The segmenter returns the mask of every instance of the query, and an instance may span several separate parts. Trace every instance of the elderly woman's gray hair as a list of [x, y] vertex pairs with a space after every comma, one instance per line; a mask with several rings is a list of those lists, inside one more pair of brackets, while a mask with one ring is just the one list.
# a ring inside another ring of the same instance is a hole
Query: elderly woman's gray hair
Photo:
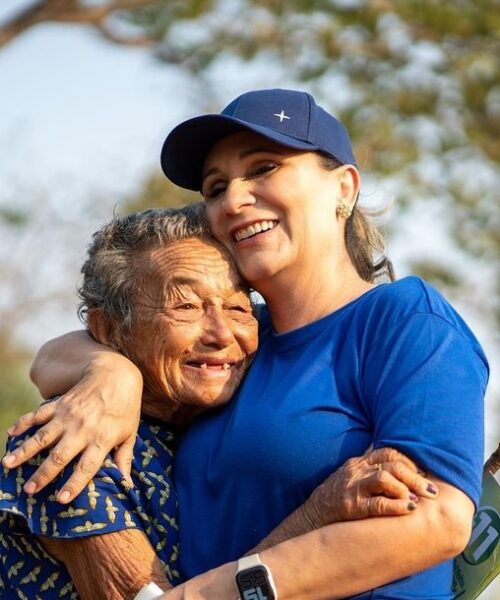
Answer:
[[209, 231], [202, 202], [177, 209], [152, 209], [115, 217], [94, 234], [88, 249], [88, 257], [82, 267], [83, 280], [78, 290], [80, 301], [78, 315], [85, 324], [88, 312], [94, 308], [99, 308], [105, 315], [114, 320], [125, 334], [130, 331], [132, 323], [132, 302], [138, 288], [141, 284], [141, 278], [136, 276], [134, 272], [137, 255], [150, 248], [160, 247], [176, 241], [195, 237], [214, 240]]

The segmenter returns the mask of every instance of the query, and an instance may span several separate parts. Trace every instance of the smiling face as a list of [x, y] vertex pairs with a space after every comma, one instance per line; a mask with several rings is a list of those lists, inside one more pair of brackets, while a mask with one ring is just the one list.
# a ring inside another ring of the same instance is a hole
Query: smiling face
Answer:
[[257, 347], [257, 323], [253, 315], [248, 294], [230, 258], [218, 244], [198, 239], [186, 239], [144, 253], [138, 258], [137, 269], [143, 279], [141, 293], [133, 299], [134, 315], [131, 335], [120, 341], [123, 352], [140, 368], [144, 378], [143, 410], [147, 414], [182, 422], [186, 416], [192, 416], [194, 407], [207, 408], [227, 402], [239, 384]]
[[344, 225], [336, 217], [337, 202], [346, 194], [345, 184], [354, 168], [346, 165], [330, 172], [322, 167], [317, 153], [292, 150], [251, 132], [242, 132], [227, 137], [215, 145], [206, 159], [203, 172], [202, 193], [206, 201], [207, 214], [213, 233], [230, 251], [241, 273], [256, 290], [266, 293], [272, 280], [278, 278], [287, 285], [295, 285], [300, 278], [323, 263], [332, 269], [333, 258], [346, 255], [343, 231]]

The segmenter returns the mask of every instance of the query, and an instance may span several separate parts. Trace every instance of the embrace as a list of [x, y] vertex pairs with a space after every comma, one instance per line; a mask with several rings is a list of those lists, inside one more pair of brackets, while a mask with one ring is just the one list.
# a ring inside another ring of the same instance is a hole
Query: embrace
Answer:
[[[383, 254], [383, 240], [358, 204], [360, 178], [347, 130], [307, 94], [283, 89], [243, 93], [218, 115], [204, 115], [181, 124], [168, 135], [162, 151], [162, 168], [174, 183], [201, 192], [205, 204], [175, 211], [150, 211], [116, 218], [95, 234], [82, 272], [81, 309], [88, 331], [68, 334], [42, 347], [31, 372], [44, 397], [61, 396], [20, 419], [12, 429], [0, 487], [0, 541], [8, 550], [0, 575], [12, 598], [146, 598], [223, 600], [368, 598], [375, 599], [451, 599], [451, 562], [468, 541], [474, 509], [479, 499], [483, 456], [483, 402], [489, 367], [477, 340], [454, 309], [430, 285], [415, 277], [394, 281], [391, 263]], [[250, 289], [260, 292], [266, 305], [251, 307]]]

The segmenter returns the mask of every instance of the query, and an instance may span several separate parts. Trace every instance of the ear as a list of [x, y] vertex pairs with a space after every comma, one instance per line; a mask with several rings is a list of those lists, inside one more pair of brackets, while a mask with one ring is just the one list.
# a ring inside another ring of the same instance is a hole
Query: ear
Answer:
[[340, 176], [339, 184], [340, 190], [340, 194], [338, 198], [338, 203], [343, 203], [350, 207], [353, 207], [358, 197], [360, 186], [360, 177], [358, 169], [352, 165], [346, 165], [340, 168], [342, 169]]
[[120, 349], [117, 342], [118, 341], [117, 328], [114, 322], [98, 308], [91, 308], [87, 314], [87, 325], [91, 334], [96, 341], [102, 344], [110, 347], [116, 350]]

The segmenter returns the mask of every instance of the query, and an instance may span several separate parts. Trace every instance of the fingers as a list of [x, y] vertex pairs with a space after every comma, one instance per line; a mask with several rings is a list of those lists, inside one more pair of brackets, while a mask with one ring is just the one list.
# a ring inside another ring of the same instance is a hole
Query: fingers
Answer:
[[33, 494], [39, 491], [59, 475], [64, 468], [69, 464], [74, 457], [66, 445], [64, 437], [50, 452], [35, 472], [26, 483], [23, 488], [26, 493]]
[[399, 479], [387, 470], [382, 468], [365, 477], [359, 484], [360, 492], [365, 496], [385, 496], [394, 499], [408, 500], [412, 494], [410, 489]]
[[420, 470], [414, 462], [402, 453], [392, 448], [378, 448], [365, 456], [367, 463], [373, 466], [379, 466], [385, 471], [389, 472], [400, 481], [405, 484], [412, 493], [418, 496], [428, 498], [435, 498], [439, 492], [438, 487]]
[[394, 461], [402, 462], [414, 471], [418, 471], [417, 465], [405, 455], [394, 448], [385, 447], [376, 449], [365, 455], [368, 464], [375, 465], [381, 463], [388, 463]]
[[55, 413], [58, 400], [43, 404], [36, 409], [28, 413], [24, 414], [11, 426], [7, 429], [7, 433], [11, 436], [17, 435], [21, 435], [31, 427], [35, 425], [41, 425], [46, 423], [52, 419]]
[[[59, 491], [57, 496], [57, 500], [62, 503], [67, 503], [73, 500], [86, 487], [89, 482], [95, 475], [105, 460], [107, 453], [106, 449], [102, 445], [94, 444], [86, 449], [75, 466], [73, 473]], [[49, 472], [47, 480], [44, 484], [46, 474], [42, 472], [41, 476], [42, 480], [42, 487], [49, 481], [53, 479], [53, 475]], [[37, 476], [36, 472], [32, 479]], [[49, 464], [46, 468], [50, 468]]]
[[[410, 492], [419, 497], [423, 497], [431, 499], [437, 497], [439, 491], [436, 485], [428, 478], [408, 467], [406, 463], [398, 461], [387, 463], [383, 463], [379, 472], [379, 481], [384, 485], [392, 486], [396, 487], [394, 481], [398, 481], [401, 486], [403, 484]], [[392, 479], [380, 476], [386, 473], [392, 475]], [[385, 493], [384, 490], [378, 493]], [[399, 484], [397, 487], [400, 488]]]
[[45, 425], [35, 432], [32, 437], [28, 438], [12, 452], [4, 456], [2, 460], [2, 465], [8, 468], [14, 468], [37, 455], [41, 451], [51, 446], [59, 440], [63, 432], [62, 424], [58, 421], [54, 420]]
[[373, 496], [375, 497], [366, 498], [361, 509], [364, 513], [363, 518], [371, 517], [394, 516], [402, 516], [410, 513], [417, 509], [418, 505], [413, 501], [406, 499], [393, 499], [382, 496]]
[[133, 452], [135, 441], [135, 436], [132, 436], [115, 449], [113, 455], [113, 459], [116, 465], [121, 472], [129, 487], [132, 488], [134, 487], [133, 481], [131, 477], [131, 472], [133, 456]]

